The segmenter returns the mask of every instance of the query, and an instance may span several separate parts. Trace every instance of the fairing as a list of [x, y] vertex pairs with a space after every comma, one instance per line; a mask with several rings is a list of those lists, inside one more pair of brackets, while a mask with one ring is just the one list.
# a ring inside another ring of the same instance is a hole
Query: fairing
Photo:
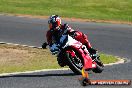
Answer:
[[83, 62], [83, 64], [85, 69], [97, 68], [96, 67], [96, 62], [92, 61], [92, 59], [89, 55], [89, 53], [87, 49], [84, 45], [81, 45], [83, 44], [79, 42], [72, 38], [73, 37], [68, 36], [68, 38], [67, 42], [63, 48], [70, 47], [67, 51], [67, 52], [71, 52], [69, 53], [73, 56], [76, 54], [71, 51], [72, 48], [77, 51], [78, 51], [80, 55], [83, 59], [84, 64]]

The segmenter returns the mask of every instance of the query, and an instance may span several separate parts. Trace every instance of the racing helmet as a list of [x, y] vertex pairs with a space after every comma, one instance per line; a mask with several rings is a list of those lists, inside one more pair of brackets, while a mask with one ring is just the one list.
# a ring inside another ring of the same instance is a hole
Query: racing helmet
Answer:
[[51, 15], [49, 18], [48, 22], [49, 26], [49, 29], [54, 30], [58, 30], [60, 28], [61, 22], [61, 18], [57, 15]]

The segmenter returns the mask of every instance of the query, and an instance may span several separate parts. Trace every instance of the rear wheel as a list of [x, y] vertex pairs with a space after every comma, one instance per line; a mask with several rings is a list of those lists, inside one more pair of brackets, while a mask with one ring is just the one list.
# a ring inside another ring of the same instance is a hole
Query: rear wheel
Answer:
[[102, 66], [99, 66], [97, 63], [96, 65], [96, 69], [95, 67], [92, 71], [96, 73], [100, 73], [104, 70]]
[[81, 71], [83, 67], [83, 61], [81, 57], [80, 57], [78, 53], [72, 50], [71, 52], [74, 52], [75, 54], [74, 58], [73, 56], [72, 58], [71, 54], [67, 52], [66, 54], [67, 62], [68, 65], [71, 70], [76, 74], [80, 75], [81, 73]]
[[104, 66], [102, 62], [99, 58], [99, 55], [96, 59], [95, 57], [96, 66], [97, 67], [92, 70], [92, 71], [96, 73], [100, 73], [104, 70]]

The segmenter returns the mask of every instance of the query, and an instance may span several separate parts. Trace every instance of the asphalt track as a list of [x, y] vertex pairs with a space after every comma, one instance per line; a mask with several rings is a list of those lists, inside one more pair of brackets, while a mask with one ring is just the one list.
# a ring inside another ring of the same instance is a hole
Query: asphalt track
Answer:
[[[65, 21], [63, 22], [68, 22], [74, 29], [78, 30], [78, 28], [83, 32], [88, 35], [89, 39], [90, 40], [93, 47], [98, 49], [101, 52], [118, 56], [122, 57], [127, 58], [127, 62], [123, 64], [116, 65], [110, 66], [106, 66], [104, 71], [100, 74], [96, 74], [92, 72], [88, 72], [91, 79], [128, 79], [132, 80], [132, 62], [131, 64], [132, 56], [132, 26], [128, 25], [118, 24], [96, 23], [82, 22], [73, 22]], [[24, 17], [7, 16], [1, 15], [0, 18], [0, 42], [16, 43], [19, 44], [40, 47], [43, 42], [45, 41], [45, 33], [47, 29], [47, 19], [28, 18]], [[75, 75], [74, 75], [72, 71], [68, 70], [64, 70], [60, 71], [61, 70], [57, 71], [52, 71], [40, 72], [29, 74], [24, 74], [1, 77], [0, 78], [0, 88], [84, 88], [79, 84], [78, 79], [81, 76]], [[132, 88], [132, 84], [131, 86], [88, 86], [85, 88]]]

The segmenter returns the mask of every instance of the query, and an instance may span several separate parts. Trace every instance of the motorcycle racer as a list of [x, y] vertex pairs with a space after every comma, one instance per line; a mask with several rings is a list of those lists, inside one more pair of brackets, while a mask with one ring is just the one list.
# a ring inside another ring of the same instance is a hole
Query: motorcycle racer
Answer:
[[58, 41], [61, 36], [62, 35], [64, 34], [69, 35], [78, 41], [79, 41], [84, 45], [86, 46], [90, 54], [90, 55], [95, 54], [96, 54], [96, 51], [98, 50], [93, 49], [89, 41], [88, 40], [87, 36], [83, 33], [82, 32], [73, 30], [68, 24], [61, 24], [61, 18], [57, 15], [51, 15], [49, 18], [48, 22], [49, 26], [49, 29], [46, 34], [47, 41], [49, 45], [50, 50], [52, 53], [53, 54], [54, 54], [59, 51], [60, 48], [59, 47], [61, 46], [61, 42]]

